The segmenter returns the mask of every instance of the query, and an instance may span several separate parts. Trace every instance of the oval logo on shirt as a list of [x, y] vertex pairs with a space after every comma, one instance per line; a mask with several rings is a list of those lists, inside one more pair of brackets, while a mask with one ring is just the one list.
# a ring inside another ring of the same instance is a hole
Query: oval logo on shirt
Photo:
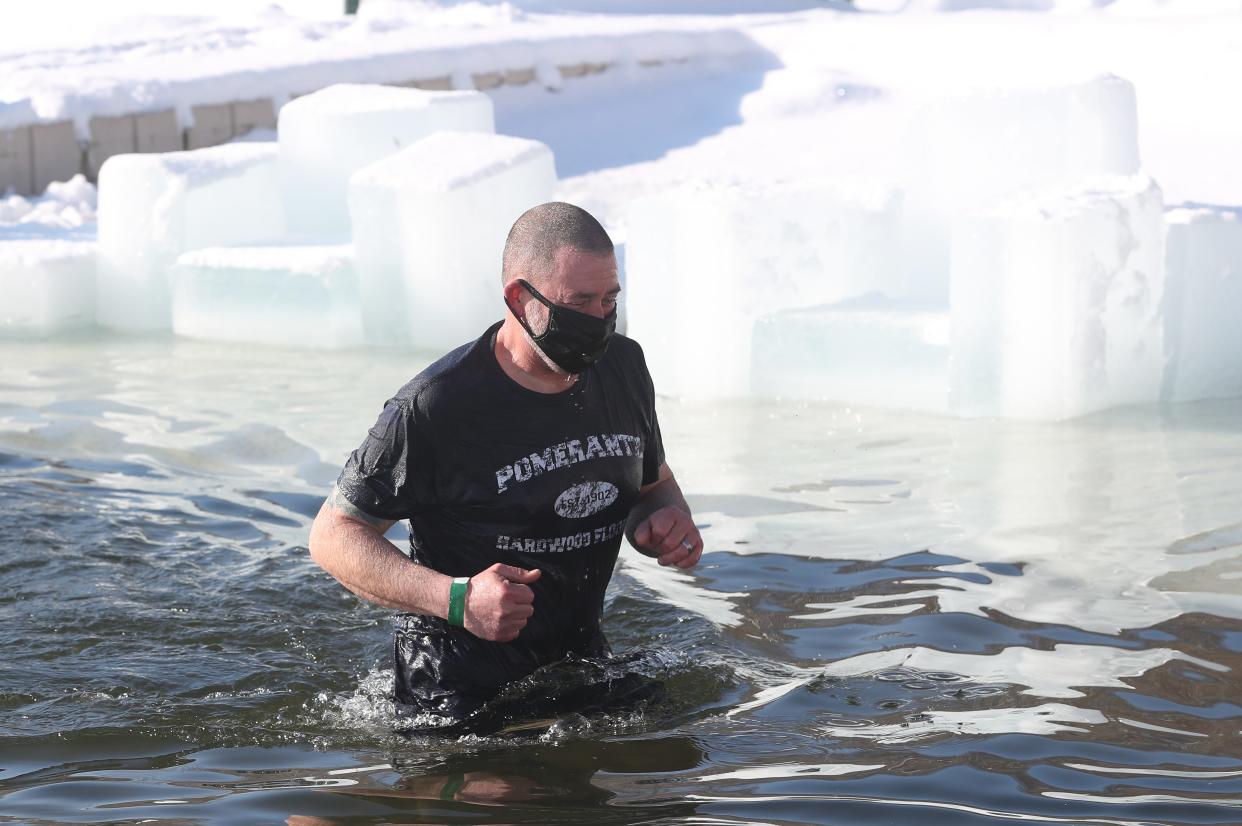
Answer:
[[610, 506], [619, 496], [619, 489], [607, 481], [594, 481], [575, 485], [562, 492], [555, 501], [554, 509], [558, 515], [568, 518], [583, 518], [596, 513]]

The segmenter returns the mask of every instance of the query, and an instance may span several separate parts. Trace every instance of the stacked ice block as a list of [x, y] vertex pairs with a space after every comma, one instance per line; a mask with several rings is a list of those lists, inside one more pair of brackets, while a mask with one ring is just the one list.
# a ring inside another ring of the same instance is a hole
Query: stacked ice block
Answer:
[[[952, 97], [925, 107], [908, 144], [914, 161], [897, 187], [835, 180], [775, 181], [758, 170], [671, 187], [630, 205], [622, 276], [628, 332], [643, 343], [659, 391], [690, 396], [811, 398], [988, 416], [1059, 420], [1122, 404], [1242, 395], [1242, 332], [1234, 317], [1242, 299], [1242, 219], [1237, 209], [1199, 206], [1162, 213], [1161, 192], [1139, 170], [1134, 87], [1106, 76]], [[115, 156], [100, 171], [98, 246], [29, 240], [0, 243], [0, 334], [43, 335], [92, 323], [123, 330], [173, 329], [182, 335], [312, 347], [398, 344], [442, 352], [469, 340], [504, 314], [500, 288], [501, 251], [511, 222], [525, 209], [556, 197], [552, 152], [543, 144], [494, 134], [491, 102], [482, 94], [348, 85], [300, 97], [281, 109], [277, 144], [237, 144], [190, 152]]]
[[[1216, 215], [1172, 222], [1170, 256], [1165, 260], [1161, 192], [1139, 170], [1134, 88], [1121, 78], [1105, 77], [956, 97], [925, 108], [911, 141], [919, 158], [902, 191], [864, 204], [841, 197], [834, 184], [768, 185], [750, 192], [706, 182], [696, 190], [680, 188], [649, 198], [632, 209], [627, 245], [629, 330], [644, 343], [657, 385], [665, 392], [696, 396], [771, 396], [827, 399], [957, 413], [1056, 420], [1124, 404], [1152, 402], [1167, 397], [1241, 393], [1227, 322], [1213, 309], [1237, 294], [1236, 281], [1222, 275], [1235, 248], [1233, 219]], [[1166, 377], [1166, 335], [1182, 354], [1170, 362], [1179, 375]], [[1166, 269], [1175, 289], [1165, 301]]]
[[509, 228], [523, 211], [552, 199], [556, 178], [551, 150], [540, 142], [490, 134], [439, 132], [358, 172], [351, 180], [349, 197], [365, 318], [373, 339], [406, 341], [418, 347], [444, 351], [469, 341], [505, 314], [501, 291], [501, 255]]
[[1035, 186], [1043, 188], [1078, 185], [1083, 177], [1132, 174], [1139, 171], [1136, 94], [1132, 83], [1116, 76], [1107, 75], [1040, 86], [1022, 86], [958, 95], [925, 105], [916, 123], [916, 140], [923, 145], [922, 166], [912, 182], [912, 188], [932, 191], [937, 211], [949, 213], [976, 207], [998, 196]]
[[1164, 364], [1164, 293], [1162, 197], [1158, 187], [1146, 176], [1101, 179], [1078, 190], [1023, 194], [973, 216], [955, 236], [953, 249], [951, 405], [958, 414], [1058, 421], [1118, 405], [1158, 400]]
[[101, 325], [122, 330], [167, 330], [171, 325], [169, 279], [171, 266], [183, 252], [204, 247], [274, 241], [285, 233], [285, 221], [278, 183], [276, 146], [258, 143], [240, 143], [184, 152], [116, 155], [105, 162], [100, 173], [98, 214], [99, 290], [98, 320]]
[[280, 173], [291, 232], [324, 240], [348, 240], [350, 224], [346, 198], [347, 183], [354, 172], [438, 131], [474, 131], [488, 133], [494, 132], [493, 106], [489, 97], [475, 91], [437, 92], [377, 85], [338, 84], [290, 101], [279, 111], [278, 134]]
[[[491, 100], [478, 92], [433, 92], [381, 86], [338, 85], [295, 100], [281, 109], [277, 144], [242, 143], [186, 152], [115, 156], [101, 170], [99, 208], [100, 324], [124, 330], [167, 329], [196, 337], [322, 347], [356, 346], [365, 339], [406, 341], [379, 324], [365, 337], [350, 238], [346, 185], [353, 172], [445, 129], [469, 130], [435, 144], [434, 156], [424, 154], [423, 167], [439, 174], [453, 167], [466, 177], [437, 184], [443, 190], [422, 198], [423, 213], [369, 213], [361, 216], [365, 240], [383, 232], [398, 247], [417, 237], [415, 255], [435, 266], [450, 261], [445, 277], [461, 281], [469, 267], [457, 260], [459, 253], [434, 251], [470, 234], [448, 226], [480, 219], [490, 234], [498, 231], [487, 210], [511, 221], [512, 185], [522, 191], [515, 201], [530, 205], [521, 175], [498, 177], [488, 164], [510, 162], [507, 140], [493, 136]], [[404, 325], [403, 283], [383, 279], [387, 260], [368, 253], [364, 281], [393, 288], [372, 294], [372, 305], [389, 308]], [[471, 296], [464, 306], [450, 307], [447, 315], [477, 320], [482, 316], [482, 296]], [[429, 234], [415, 224], [434, 214], [442, 226]], [[552, 185], [541, 178], [539, 197], [549, 199]], [[439, 298], [435, 275], [426, 275], [432, 298]], [[470, 163], [481, 181], [470, 179]]]
[[95, 323], [95, 279], [96, 258], [95, 245], [89, 242], [37, 239], [22, 239], [0, 242], [0, 336], [41, 337], [69, 330], [87, 328]]
[[986, 206], [996, 199], [1030, 187], [1075, 187], [1087, 176], [1135, 174], [1139, 171], [1135, 89], [1127, 80], [1107, 75], [1036, 86], [1022, 85], [952, 95], [923, 104], [913, 124], [909, 138], [911, 168], [907, 177], [902, 232], [904, 294], [921, 301], [947, 303], [949, 288], [949, 253], [954, 224], [960, 215]]
[[337, 348], [359, 346], [364, 341], [351, 246], [283, 246], [206, 248], [182, 254], [173, 267], [172, 315], [174, 332], [188, 337], [300, 347]]
[[644, 199], [631, 206], [626, 250], [628, 334], [643, 342], [654, 380], [662, 392], [711, 397], [738, 397], [751, 393], [751, 375], [767, 369], [763, 364], [752, 365], [752, 331], [757, 319], [785, 309], [822, 305], [872, 291], [895, 278], [895, 255], [901, 199], [890, 191], [856, 192], [796, 186], [775, 188], [704, 183]]
[[1181, 401], [1242, 396], [1242, 324], [1238, 323], [1242, 307], [1242, 209], [1198, 205], [1171, 210], [1166, 215], [1167, 232], [1165, 337], [1169, 355], [1162, 396], [1165, 400]]
[[760, 318], [754, 327], [752, 389], [764, 397], [839, 401], [854, 404], [894, 407], [944, 414], [948, 412], [947, 376], [949, 351], [950, 325], [948, 312], [907, 301], [893, 300], [874, 294], [828, 306], [780, 311]]

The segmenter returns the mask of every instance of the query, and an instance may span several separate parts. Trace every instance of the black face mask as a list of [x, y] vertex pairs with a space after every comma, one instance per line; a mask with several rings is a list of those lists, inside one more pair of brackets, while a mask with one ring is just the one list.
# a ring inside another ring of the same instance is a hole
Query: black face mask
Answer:
[[570, 374], [578, 374], [598, 361], [606, 352], [610, 338], [615, 329], [617, 312], [615, 307], [603, 318], [558, 306], [544, 297], [525, 280], [518, 279], [518, 283], [549, 310], [548, 325], [542, 334], [536, 336], [524, 318], [513, 313], [540, 350], [554, 363]]

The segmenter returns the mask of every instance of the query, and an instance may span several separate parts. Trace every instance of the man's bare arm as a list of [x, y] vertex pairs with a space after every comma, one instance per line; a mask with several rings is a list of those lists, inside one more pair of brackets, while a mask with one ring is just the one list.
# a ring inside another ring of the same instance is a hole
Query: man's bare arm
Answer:
[[703, 552], [703, 541], [694, 523], [690, 509], [668, 465], [664, 464], [660, 468], [657, 481], [643, 487], [638, 501], [632, 509], [627, 521], [626, 535], [631, 544], [643, 554], [657, 558], [661, 565], [676, 565], [683, 568], [689, 568], [696, 564]]
[[369, 601], [400, 611], [446, 617], [451, 578], [415, 563], [388, 541], [383, 535], [396, 522], [377, 518], [358, 509], [334, 487], [315, 519], [310, 535], [310, 552], [313, 559], [352, 592]]
[[[395, 523], [369, 515], [357, 508], [335, 487], [317, 515], [311, 530], [309, 545], [312, 558], [348, 589], [366, 600], [401, 611], [447, 618], [451, 578], [414, 562], [384, 538], [384, 533]], [[463, 621], [465, 629], [483, 639], [505, 642], [516, 638], [534, 612], [531, 584], [539, 580], [540, 572], [497, 563], [471, 577], [467, 592]]]

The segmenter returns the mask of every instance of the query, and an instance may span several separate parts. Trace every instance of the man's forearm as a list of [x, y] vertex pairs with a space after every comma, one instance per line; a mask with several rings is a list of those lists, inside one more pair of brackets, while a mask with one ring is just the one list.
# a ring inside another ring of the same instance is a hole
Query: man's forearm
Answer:
[[675, 479], [671, 476], [657, 483], [645, 492], [631, 510], [626, 525], [626, 537], [632, 546], [642, 550], [635, 539], [634, 530], [653, 513], [665, 507], [674, 506], [690, 514], [690, 509]]
[[[369, 601], [405, 612], [448, 618], [451, 578], [412, 561], [382, 536], [394, 522], [377, 518], [358, 510], [335, 489], [317, 515], [311, 530], [310, 551], [313, 559], [352, 592]], [[534, 595], [529, 586], [540, 578], [542, 572], [496, 563], [470, 578], [459, 622], [468, 632], [488, 641], [507, 642], [515, 640], [534, 612]]]
[[310, 549], [313, 559], [352, 592], [369, 601], [401, 611], [445, 617], [447, 612], [450, 578], [413, 562], [396, 548], [374, 527], [336, 514], [326, 506], [317, 517], [311, 532]]

